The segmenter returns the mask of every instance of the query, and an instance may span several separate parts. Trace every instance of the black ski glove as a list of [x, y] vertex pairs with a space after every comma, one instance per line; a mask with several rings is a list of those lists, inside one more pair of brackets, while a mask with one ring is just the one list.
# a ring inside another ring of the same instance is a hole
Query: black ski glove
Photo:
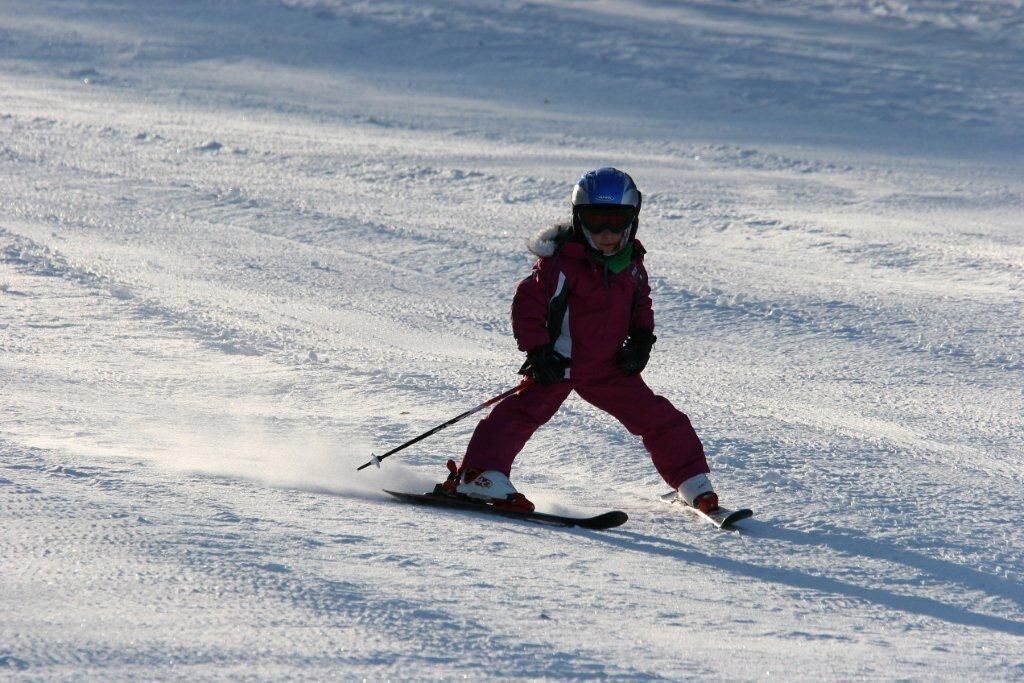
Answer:
[[625, 375], [635, 375], [641, 373], [648, 362], [652, 348], [657, 338], [649, 329], [638, 329], [631, 332], [630, 336], [616, 354], [616, 364]]
[[570, 365], [571, 361], [555, 351], [549, 346], [543, 346], [528, 352], [526, 361], [518, 373], [534, 378], [539, 384], [548, 385], [558, 383], [564, 379], [565, 369]]

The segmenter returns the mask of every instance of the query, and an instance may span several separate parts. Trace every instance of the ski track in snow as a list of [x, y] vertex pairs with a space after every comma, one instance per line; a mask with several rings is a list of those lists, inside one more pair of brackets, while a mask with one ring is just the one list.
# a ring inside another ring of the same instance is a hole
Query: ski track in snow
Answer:
[[[289, 0], [179, 7], [160, 3], [15, 3], [0, 9], [0, 582], [0, 677], [124, 679], [205, 678], [737, 679], [786, 678], [1016, 679], [1024, 676], [1024, 541], [1019, 525], [1024, 411], [1024, 174], [1020, 173], [1022, 10], [1015, 2], [657, 2], [649, 0], [373, 3]], [[665, 489], [635, 438], [575, 397], [528, 444], [514, 478], [545, 511], [627, 510], [628, 525], [608, 532], [565, 530], [399, 505], [379, 489], [426, 490], [464, 450], [473, 419], [360, 474], [354, 467], [515, 383], [518, 359], [507, 318], [512, 291], [531, 266], [524, 239], [565, 215], [570, 184], [583, 170], [610, 163], [631, 171], [646, 195], [640, 237], [648, 248], [659, 340], [645, 378], [690, 415], [704, 441], [723, 502], [756, 509], [739, 533], [716, 533], [656, 499]]]

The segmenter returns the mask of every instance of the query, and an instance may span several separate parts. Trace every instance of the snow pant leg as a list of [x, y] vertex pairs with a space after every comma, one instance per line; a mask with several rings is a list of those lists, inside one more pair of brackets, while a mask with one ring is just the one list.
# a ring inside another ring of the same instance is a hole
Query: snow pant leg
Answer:
[[604, 381], [576, 385], [575, 390], [585, 400], [615, 417], [633, 434], [641, 437], [658, 472], [673, 490], [688, 478], [709, 471], [702, 444], [686, 415], [677, 409], [665, 398], [654, 394], [639, 375], [631, 376], [620, 375]]
[[462, 469], [498, 470], [508, 476], [515, 458], [535, 431], [552, 417], [571, 391], [571, 382], [560, 382], [553, 385], [534, 384], [523, 391], [506, 398], [495, 406], [487, 417], [479, 422], [472, 436], [462, 463]]

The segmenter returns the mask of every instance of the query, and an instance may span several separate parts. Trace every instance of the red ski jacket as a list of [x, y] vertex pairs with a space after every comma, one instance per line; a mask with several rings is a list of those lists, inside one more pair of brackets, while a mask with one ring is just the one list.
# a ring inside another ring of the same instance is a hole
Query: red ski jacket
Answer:
[[565, 378], [577, 381], [599, 380], [619, 373], [614, 361], [616, 353], [633, 330], [644, 329], [654, 332], [654, 323], [648, 276], [643, 264], [644, 248], [634, 239], [632, 262], [620, 273], [612, 273], [599, 264], [581, 242], [564, 241], [569, 226], [557, 226], [541, 232], [528, 242], [530, 251], [539, 256], [531, 275], [519, 284], [512, 305], [513, 332], [520, 350], [527, 351], [552, 343], [555, 350], [572, 361]]

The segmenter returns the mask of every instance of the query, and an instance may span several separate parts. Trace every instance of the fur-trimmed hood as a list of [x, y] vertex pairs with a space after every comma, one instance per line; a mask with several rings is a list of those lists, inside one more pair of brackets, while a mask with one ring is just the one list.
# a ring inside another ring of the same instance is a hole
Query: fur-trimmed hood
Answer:
[[526, 241], [527, 248], [533, 254], [539, 257], [551, 257], [555, 252], [559, 243], [564, 241], [571, 231], [572, 227], [569, 223], [562, 223], [540, 230]]

